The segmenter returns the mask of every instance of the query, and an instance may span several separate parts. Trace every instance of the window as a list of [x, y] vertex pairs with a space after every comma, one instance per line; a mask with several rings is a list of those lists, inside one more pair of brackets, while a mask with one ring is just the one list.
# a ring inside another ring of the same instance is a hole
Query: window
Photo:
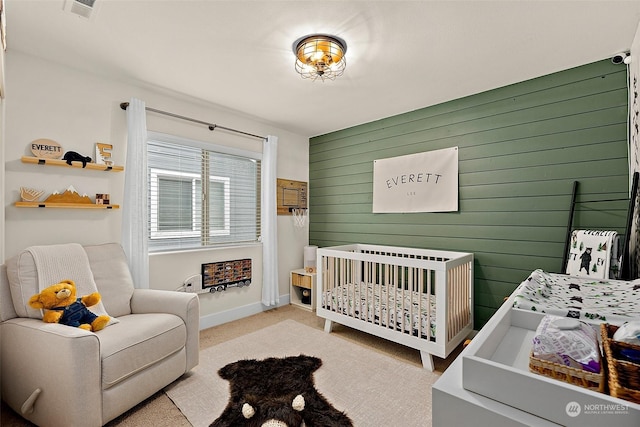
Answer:
[[258, 241], [260, 233], [260, 153], [249, 153], [224, 147], [214, 147], [198, 142], [150, 132], [147, 144], [148, 168], [149, 252], [197, 248], [201, 247]]

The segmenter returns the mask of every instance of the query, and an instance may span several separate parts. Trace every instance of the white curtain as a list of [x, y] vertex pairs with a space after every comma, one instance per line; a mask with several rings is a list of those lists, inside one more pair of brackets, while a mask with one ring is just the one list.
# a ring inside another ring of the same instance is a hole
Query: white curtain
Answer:
[[127, 123], [128, 133], [124, 191], [122, 215], [122, 245], [126, 254], [134, 283], [136, 288], [149, 288], [148, 234], [147, 221], [147, 158], [146, 151], [147, 135], [145, 102], [132, 97], [127, 108]]
[[277, 306], [279, 301], [278, 263], [277, 250], [277, 223], [276, 188], [277, 144], [278, 138], [275, 136], [268, 136], [263, 142], [262, 174], [261, 215], [261, 227], [263, 251], [263, 276], [262, 303], [266, 306]]

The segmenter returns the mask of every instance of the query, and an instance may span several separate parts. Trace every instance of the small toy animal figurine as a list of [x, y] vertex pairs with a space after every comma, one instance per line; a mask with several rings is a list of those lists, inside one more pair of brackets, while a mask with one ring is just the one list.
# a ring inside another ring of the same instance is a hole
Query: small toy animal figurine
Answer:
[[85, 156], [73, 151], [69, 151], [64, 154], [63, 159], [64, 160], [65, 160], [68, 165], [72, 165], [72, 161], [78, 161], [82, 162], [84, 169], [86, 166], [86, 164], [91, 162], [91, 157]]

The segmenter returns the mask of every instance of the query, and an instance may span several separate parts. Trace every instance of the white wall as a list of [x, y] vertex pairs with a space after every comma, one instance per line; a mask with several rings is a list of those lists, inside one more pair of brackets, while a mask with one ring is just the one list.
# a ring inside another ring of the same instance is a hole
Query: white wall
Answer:
[[[5, 246], [4, 260], [31, 245], [76, 242], [90, 244], [120, 240], [122, 210], [40, 209], [17, 208], [12, 204], [19, 199], [19, 188], [23, 186], [41, 189], [47, 194], [73, 186], [82, 194], [109, 193], [113, 204], [122, 203], [124, 173], [94, 171], [27, 164], [20, 162], [21, 155], [30, 155], [30, 142], [39, 138], [53, 139], [62, 145], [64, 151], [76, 151], [92, 157], [95, 142], [112, 143], [114, 163], [126, 166], [126, 115], [119, 105], [134, 96], [145, 101], [147, 106], [260, 135], [278, 135], [278, 177], [308, 182], [308, 138], [269, 125], [254, 118], [211, 104], [140, 84], [124, 83], [108, 77], [89, 74], [18, 52], [7, 50], [6, 55], [6, 97], [2, 105], [6, 108], [4, 133], [5, 197], [4, 201], [6, 220], [3, 242]], [[261, 309], [260, 299], [262, 279], [261, 246], [257, 244], [253, 246], [151, 256], [150, 265], [151, 286], [160, 289], [177, 289], [186, 277], [200, 272], [200, 263], [251, 257], [253, 261], [253, 280], [251, 287], [240, 289], [233, 288], [221, 294], [200, 294], [201, 314], [207, 325], [236, 318], [238, 313], [250, 313]], [[236, 146], [255, 151], [261, 151], [261, 141], [218, 130], [211, 132], [205, 127], [149, 112], [147, 129], [215, 143]], [[291, 217], [278, 217], [279, 261], [279, 290], [285, 301], [288, 293], [288, 274], [291, 269], [303, 267], [303, 246], [308, 245], [308, 231], [294, 229]], [[238, 96], [253, 96], [244, 93], [238, 87]]]
[[[628, 68], [629, 72], [629, 104], [630, 108], [629, 115], [630, 122], [629, 143], [630, 181], [634, 172], [640, 172], [640, 136], [636, 128], [640, 121], [637, 113], [640, 111], [640, 98], [637, 98], [638, 88], [640, 88], [640, 26], [639, 24], [630, 50], [632, 61]], [[638, 218], [640, 215], [640, 204], [637, 200], [634, 211], [634, 219], [631, 226], [631, 238], [629, 244], [629, 249], [632, 261], [631, 268], [632, 277], [639, 277], [640, 271], [640, 235], [638, 232]]]
[[[0, 187], [3, 187], [5, 181], [4, 166], [5, 128], [5, 103], [2, 95], [0, 98]], [[0, 46], [0, 90], [4, 96], [5, 84], [5, 50]], [[0, 236], [4, 236], [5, 224], [5, 214], [3, 209], [0, 213]], [[3, 260], [5, 252], [4, 238], [0, 238], [0, 260]], [[5, 191], [0, 191], [0, 206], [4, 206], [5, 202]]]
[[[635, 99], [634, 86], [634, 79], [637, 80], [640, 76], [640, 25], [639, 25], [634, 38], [630, 51], [632, 61], [629, 67], [630, 88], [629, 95], [629, 99], [631, 107], [631, 118], [635, 114], [635, 110], [640, 102], [640, 100]], [[632, 128], [630, 137], [630, 173], [640, 171], [640, 141], [638, 141], [638, 132], [634, 130], [635, 121], [631, 121]], [[640, 81], [636, 84], [640, 87]]]
[[[4, 99], [0, 96], [0, 188], [4, 187], [5, 178], [4, 169], [4, 154], [5, 140], [4, 136], [5, 126], [5, 104]], [[4, 92], [4, 61], [5, 51], [0, 46], [0, 90]], [[4, 236], [5, 224], [5, 214], [3, 209], [0, 213], [0, 236]], [[0, 260], [4, 260], [5, 249], [4, 238], [0, 238]], [[0, 191], [0, 206], [5, 206], [5, 191]]]

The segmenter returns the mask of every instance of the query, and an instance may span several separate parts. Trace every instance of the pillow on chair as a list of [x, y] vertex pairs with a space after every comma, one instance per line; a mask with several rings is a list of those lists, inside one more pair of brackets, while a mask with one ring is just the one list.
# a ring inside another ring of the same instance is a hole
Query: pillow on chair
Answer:
[[[62, 245], [33, 246], [26, 249], [6, 262], [11, 294], [14, 307], [18, 316], [31, 318], [42, 319], [42, 311], [30, 307], [28, 303], [30, 297], [39, 293], [42, 289], [66, 279], [70, 279], [76, 282], [78, 296], [88, 295], [98, 290], [91, 271], [88, 256], [80, 244], [64, 244]], [[99, 315], [108, 314], [101, 302], [91, 307], [91, 311]], [[112, 319], [109, 324], [119, 322], [110, 315]]]

